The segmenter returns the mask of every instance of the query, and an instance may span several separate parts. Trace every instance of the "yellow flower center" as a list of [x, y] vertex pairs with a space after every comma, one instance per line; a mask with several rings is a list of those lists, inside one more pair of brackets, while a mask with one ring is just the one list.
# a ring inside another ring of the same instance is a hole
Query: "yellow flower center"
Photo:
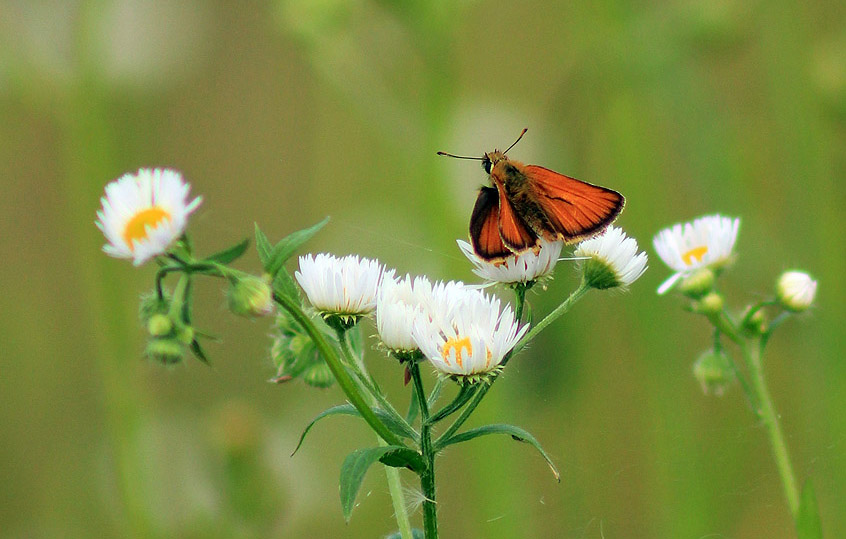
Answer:
[[466, 357], [469, 359], [472, 355], [472, 345], [469, 337], [464, 337], [460, 338], [456, 337], [447, 340], [444, 344], [442, 350], [443, 356], [446, 363], [449, 365], [450, 351], [455, 349], [456, 357], [457, 366], [462, 367], [464, 358], [463, 353], [466, 349]]
[[[469, 337], [456, 337], [447, 340], [442, 347], [442, 352], [445, 363], [449, 366], [450, 358], [450, 352], [455, 349], [457, 367], [463, 367], [464, 359], [471, 359], [473, 351], [472, 344]], [[489, 349], [486, 348], [487, 357], [486, 368], [489, 366], [492, 355]]]
[[148, 227], [154, 228], [160, 223], [165, 220], [170, 221], [172, 216], [166, 211], [159, 207], [152, 207], [143, 210], [134, 215], [127, 223], [123, 233], [123, 238], [130, 249], [130, 251], [134, 251], [134, 241], [140, 241], [146, 239]]
[[701, 261], [708, 250], [708, 246], [699, 246], [701, 247], [696, 247], [682, 254], [682, 259], [685, 264], [689, 266], [693, 264], [693, 258], [698, 262], [702, 262]]

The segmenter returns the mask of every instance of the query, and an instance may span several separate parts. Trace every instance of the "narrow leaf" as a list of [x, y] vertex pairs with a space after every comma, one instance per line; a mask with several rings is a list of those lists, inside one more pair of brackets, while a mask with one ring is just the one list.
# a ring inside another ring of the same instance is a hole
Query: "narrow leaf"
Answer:
[[[406, 422], [412, 425], [419, 413], [419, 402], [416, 394], [412, 394], [410, 399], [408, 411], [406, 415]], [[412, 389], [413, 392], [417, 390]], [[406, 372], [408, 372], [407, 369], [406, 367]]]
[[250, 240], [246, 239], [241, 242], [229, 248], [211, 255], [204, 260], [207, 262], [215, 262], [219, 264], [228, 264], [242, 256], [248, 248]]
[[326, 217], [321, 221], [311, 227], [291, 233], [275, 245], [271, 251], [271, 255], [265, 270], [273, 276], [298, 248], [310, 239], [322, 228], [328, 223], [330, 217]]
[[256, 246], [259, 258], [265, 271], [268, 271], [269, 264], [271, 256], [272, 247], [269, 241], [265, 235], [260, 229], [257, 223], [255, 223]]
[[468, 402], [475, 394], [479, 385], [471, 384], [462, 385], [458, 394], [452, 402], [437, 412], [431, 415], [429, 419], [429, 424], [434, 424], [442, 420], [458, 410]]
[[560, 474], [553, 462], [537, 440], [527, 431], [521, 428], [511, 425], [505, 424], [492, 424], [473, 429], [457, 434], [446, 440], [440, 441], [436, 444], [435, 450], [439, 451], [450, 445], [467, 441], [484, 435], [497, 434], [507, 434], [517, 441], [527, 443], [533, 446], [542, 456], [549, 466], [556, 480], [560, 482]]
[[275, 275], [273, 282], [273, 286], [274, 292], [278, 293], [298, 302], [300, 301], [299, 290], [290, 273], [282, 266]]
[[[319, 414], [306, 426], [292, 455], [296, 453], [300, 448], [306, 436], [313, 426], [320, 420], [326, 417], [334, 415], [347, 415], [361, 417], [360, 413], [356, 409], [352, 404], [343, 404], [335, 406], [324, 411]], [[419, 439], [419, 434], [408, 426], [396, 421], [392, 415], [379, 408], [375, 408], [374, 412], [379, 419], [383, 422], [390, 431], [399, 436], [411, 439], [416, 443]]]
[[398, 446], [385, 446], [373, 448], [357, 450], [348, 455], [342, 464], [340, 476], [340, 495], [343, 513], [346, 521], [350, 520], [356, 497], [367, 471], [371, 465], [388, 453], [406, 448]]
[[198, 341], [195, 338], [192, 342], [190, 347], [194, 355], [202, 362], [207, 365], [210, 365], [210, 362], [207, 357], [204, 351]]
[[810, 480], [806, 480], [802, 490], [799, 509], [796, 518], [797, 535], [798, 539], [822, 539], [822, 527], [817, 504], [815, 493]]

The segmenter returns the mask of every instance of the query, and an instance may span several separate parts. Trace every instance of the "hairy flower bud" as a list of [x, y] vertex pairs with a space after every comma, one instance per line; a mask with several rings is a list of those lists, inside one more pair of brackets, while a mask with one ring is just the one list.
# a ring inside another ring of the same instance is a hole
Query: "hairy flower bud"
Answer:
[[274, 309], [272, 290], [267, 280], [251, 275], [246, 275], [233, 278], [227, 293], [228, 306], [231, 311], [239, 316], [250, 317], [257, 317], [266, 316], [272, 313]]
[[693, 366], [693, 372], [694, 376], [701, 386], [703, 392], [707, 395], [713, 394], [720, 397], [735, 379], [735, 374], [734, 367], [730, 359], [723, 350], [712, 350], [704, 351], [695, 362]]

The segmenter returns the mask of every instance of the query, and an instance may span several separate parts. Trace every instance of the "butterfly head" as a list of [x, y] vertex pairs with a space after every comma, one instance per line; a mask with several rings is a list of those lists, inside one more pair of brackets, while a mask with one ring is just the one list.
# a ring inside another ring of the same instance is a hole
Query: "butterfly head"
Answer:
[[498, 150], [493, 150], [495, 151], [485, 153], [482, 159], [482, 167], [488, 175], [490, 174], [493, 167], [499, 162], [507, 159], [504, 153]]

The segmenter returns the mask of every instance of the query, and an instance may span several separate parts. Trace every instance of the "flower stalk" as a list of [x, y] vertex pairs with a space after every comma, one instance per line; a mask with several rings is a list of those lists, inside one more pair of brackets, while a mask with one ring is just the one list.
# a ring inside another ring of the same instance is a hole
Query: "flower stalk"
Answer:
[[352, 404], [372, 429], [386, 442], [390, 445], [404, 445], [400, 439], [390, 431], [367, 404], [356, 387], [355, 383], [343, 367], [337, 354], [324, 337], [314, 326], [308, 316], [304, 313], [299, 305], [289, 298], [279, 294], [274, 293], [274, 301], [284, 308], [300, 326], [304, 328], [313, 341], [335, 377], [339, 386]]
[[420, 373], [419, 365], [416, 361], [408, 366], [414, 386], [414, 391], [417, 397], [421, 420], [421, 442], [420, 447], [425, 467], [420, 474], [421, 487], [424, 495], [423, 508], [425, 539], [437, 539], [438, 533], [437, 513], [435, 483], [435, 453], [431, 435], [432, 422], [430, 421], [429, 408]]

